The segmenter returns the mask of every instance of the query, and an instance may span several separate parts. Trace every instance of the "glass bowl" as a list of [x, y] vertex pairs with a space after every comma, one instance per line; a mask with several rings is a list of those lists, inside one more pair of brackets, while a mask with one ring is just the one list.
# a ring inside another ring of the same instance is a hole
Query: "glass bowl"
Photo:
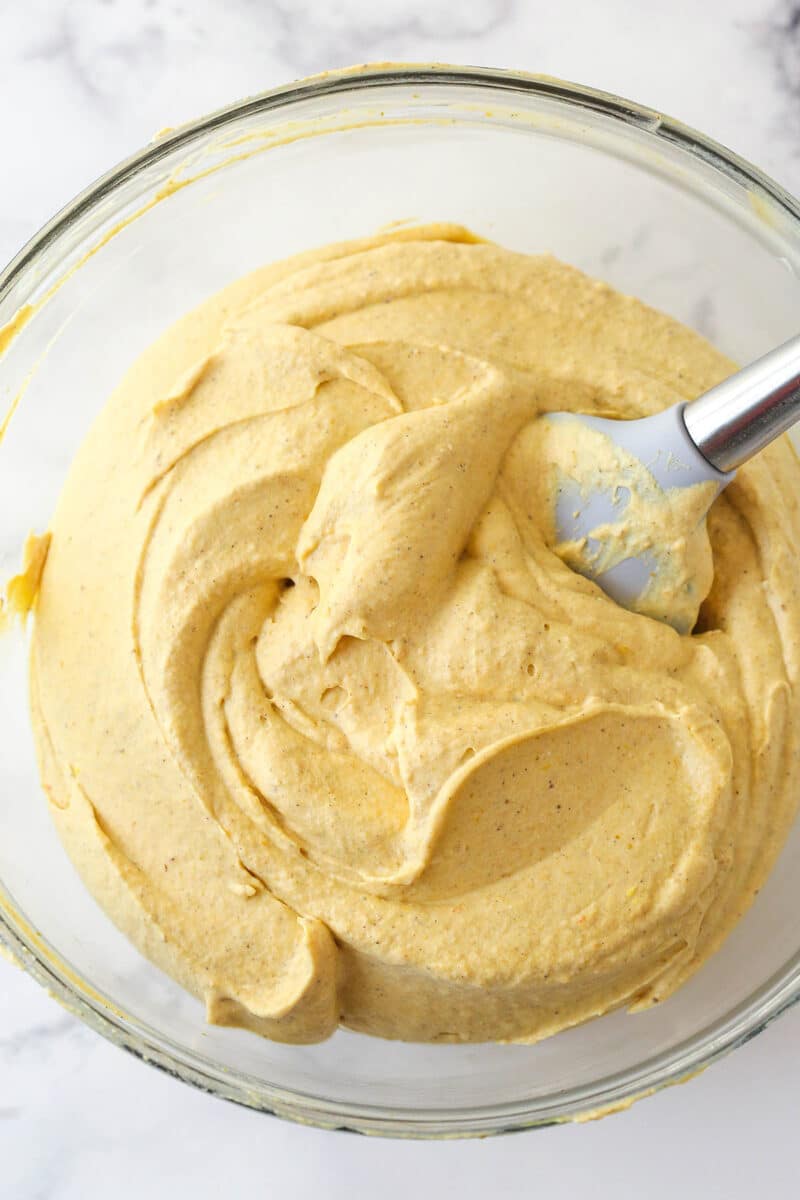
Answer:
[[[0, 450], [0, 579], [17, 570], [26, 533], [46, 527], [68, 465], [87, 428], [126, 368], [165, 326], [216, 290], [257, 265], [327, 241], [366, 234], [391, 221], [460, 221], [489, 237], [521, 251], [548, 251], [680, 318], [738, 360], [748, 360], [795, 333], [800, 303], [800, 205], [748, 164], [691, 130], [631, 102], [550, 79], [487, 70], [438, 67], [389, 67], [337, 73], [277, 89], [165, 134], [82, 193], [26, 246], [0, 277], [0, 410], [9, 413]], [[26, 706], [26, 640], [19, 628], [0, 637], [0, 934], [11, 954], [72, 1011], [109, 1039], [189, 1082], [251, 1107], [331, 1128], [400, 1135], [451, 1136], [507, 1131], [614, 1110], [650, 1091], [685, 1078], [751, 1037], [800, 996], [800, 826], [796, 827], [766, 887], [719, 953], [669, 1001], [641, 1015], [618, 1012], [535, 1045], [406, 1045], [339, 1031], [327, 1044], [299, 1047], [274, 1044], [242, 1031], [207, 1026], [201, 1005], [137, 954], [85, 891], [55, 836], [38, 780]]]

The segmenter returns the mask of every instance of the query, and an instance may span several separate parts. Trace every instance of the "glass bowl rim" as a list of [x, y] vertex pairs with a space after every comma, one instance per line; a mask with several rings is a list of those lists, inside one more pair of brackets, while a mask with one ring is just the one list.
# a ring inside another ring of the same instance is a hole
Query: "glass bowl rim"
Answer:
[[[800, 1000], [800, 952], [735, 1009], [673, 1048], [631, 1067], [549, 1098], [445, 1110], [402, 1108], [332, 1100], [277, 1086], [212, 1065], [202, 1055], [180, 1048], [106, 1001], [49, 951], [18, 913], [0, 882], [0, 946], [59, 1002], [106, 1039], [179, 1079], [218, 1096], [264, 1112], [323, 1128], [402, 1137], [450, 1137], [481, 1136], [550, 1125], [627, 1108], [634, 1100], [694, 1076], [724, 1054], [750, 1040]], [[551, 77], [502, 69], [434, 64], [368, 64], [317, 75], [265, 91], [226, 106], [159, 136], [91, 183], [44, 225], [0, 272], [0, 305], [26, 278], [49, 249], [81, 219], [146, 168], [241, 118], [284, 110], [306, 100], [408, 85], [472, 88], [501, 95], [521, 94], [554, 100], [573, 110], [593, 113], [666, 142], [744, 187], [766, 194], [800, 231], [800, 201], [745, 159], [696, 130], [653, 109], [609, 93]], [[4, 354], [7, 325], [0, 326], [0, 361]], [[0, 427], [2, 437], [10, 413]]]

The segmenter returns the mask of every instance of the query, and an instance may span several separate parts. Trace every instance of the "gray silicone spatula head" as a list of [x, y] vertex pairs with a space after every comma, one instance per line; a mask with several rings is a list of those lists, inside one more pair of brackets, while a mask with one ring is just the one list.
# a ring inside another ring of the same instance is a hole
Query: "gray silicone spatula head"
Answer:
[[742, 464], [800, 419], [800, 338], [795, 338], [689, 404], [681, 403], [651, 417], [623, 422], [571, 413], [548, 414], [548, 452], [557, 477], [553, 520], [556, 552], [576, 571], [590, 578], [622, 606], [670, 624], [681, 633], [690, 632], [711, 583], [712, 565], [704, 518], [711, 504]]

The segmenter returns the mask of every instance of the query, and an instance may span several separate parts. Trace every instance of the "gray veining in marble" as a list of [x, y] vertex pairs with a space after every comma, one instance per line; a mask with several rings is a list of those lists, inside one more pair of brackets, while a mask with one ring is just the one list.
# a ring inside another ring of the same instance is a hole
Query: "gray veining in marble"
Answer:
[[[795, 0], [673, 0], [665, 5], [636, 0], [459, 0], [80, 0], [0, 0], [0, 98], [4, 107], [0, 215], [0, 259], [6, 260], [56, 209], [90, 180], [156, 132], [236, 98], [311, 72], [368, 60], [430, 60], [479, 63], [561, 75], [639, 99], [706, 130], [800, 192], [800, 4]], [[428, 1195], [581, 1197], [659, 1200], [797, 1195], [797, 1125], [800, 1114], [800, 1009], [690, 1086], [671, 1090], [607, 1122], [489, 1143], [430, 1145], [382, 1143], [286, 1126], [194, 1092], [115, 1049], [63, 1012], [36, 984], [0, 959], [0, 1198], [12, 1200], [87, 1200], [229, 1195], [346, 1198], [378, 1193], [386, 1200], [407, 1196], [425, 1178]], [[700, 302], [692, 317], [713, 338], [716, 318], [712, 304]]]

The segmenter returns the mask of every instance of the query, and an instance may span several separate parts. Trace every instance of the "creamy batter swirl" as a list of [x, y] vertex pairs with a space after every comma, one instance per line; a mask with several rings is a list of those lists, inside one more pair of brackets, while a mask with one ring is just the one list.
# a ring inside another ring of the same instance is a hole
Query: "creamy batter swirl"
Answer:
[[37, 606], [32, 661], [33, 712], [42, 773], [61, 836], [96, 898], [145, 954], [205, 1001], [209, 1020], [300, 1043], [329, 1037], [339, 1023], [385, 1037], [421, 1040], [533, 1040], [618, 1006], [643, 1007], [669, 994], [720, 944], [762, 883], [789, 828], [798, 792], [799, 469], [787, 443], [771, 446], [712, 507], [705, 550], [714, 580], [691, 637], [620, 607], [566, 565], [550, 545], [546, 497], [556, 481], [538, 415], [566, 408], [617, 417], [646, 415], [716, 384], [733, 366], [693, 332], [551, 258], [516, 255], [451, 226], [432, 226], [327, 248], [257, 272], [227, 288], [169, 330], [130, 371], [80, 449], [57, 509]]

